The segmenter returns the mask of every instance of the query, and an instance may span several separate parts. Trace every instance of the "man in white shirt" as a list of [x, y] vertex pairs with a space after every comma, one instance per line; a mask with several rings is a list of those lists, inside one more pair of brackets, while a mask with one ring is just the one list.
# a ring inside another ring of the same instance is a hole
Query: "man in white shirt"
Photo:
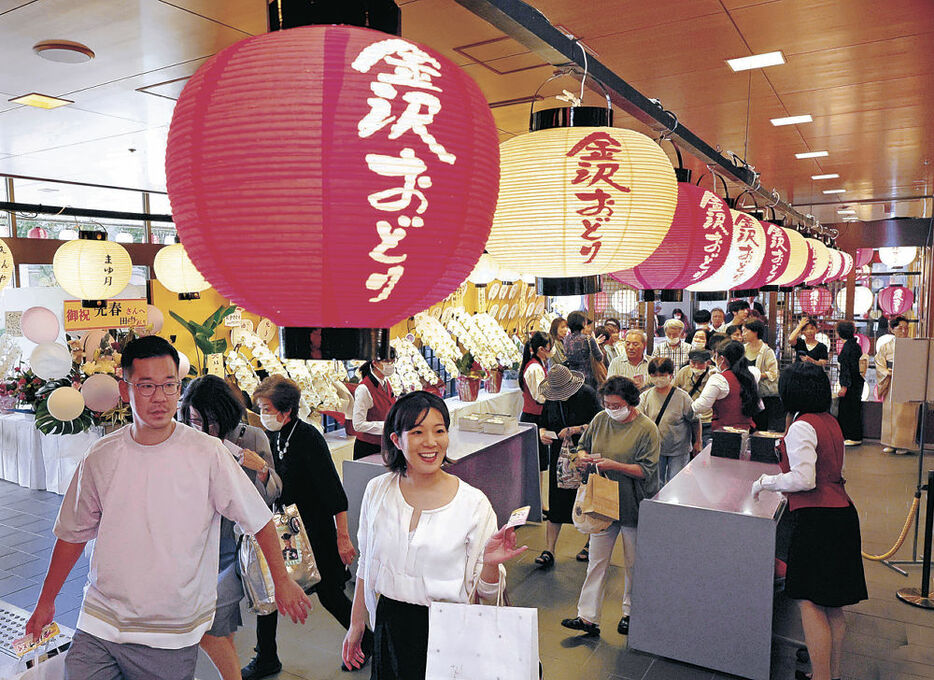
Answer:
[[640, 329], [629, 329], [626, 334], [623, 342], [625, 353], [612, 360], [608, 369], [608, 378], [616, 376], [626, 377], [632, 380], [640, 390], [648, 387], [648, 362], [644, 354], [647, 341], [645, 332]]
[[654, 349], [653, 357], [671, 358], [676, 371], [678, 370], [688, 362], [688, 354], [691, 348], [687, 343], [682, 340], [682, 335], [684, 331], [684, 326], [683, 322], [677, 319], [668, 319], [664, 325], [664, 330], [666, 338], [666, 342], [657, 344]]
[[269, 511], [260, 495], [220, 440], [174, 421], [180, 388], [177, 351], [162, 338], [150, 336], [129, 342], [122, 356], [121, 396], [131, 405], [134, 423], [95, 442], [71, 481], [53, 530], [57, 538], [44, 584], [25, 631], [36, 636], [54, 618], [54, 600], [89, 539], [96, 539], [76, 634], [65, 661], [65, 680], [128, 678], [132, 680], [186, 680], [193, 679], [199, 640], [212, 624], [215, 609], [221, 515], [236, 521], [244, 532], [255, 536], [267, 560], [275, 585], [278, 608], [303, 623], [312, 603], [287, 574]]
[[724, 333], [729, 324], [726, 323], [725, 314], [723, 309], [718, 307], [711, 310], [710, 315], [710, 323], [714, 332], [720, 333]]

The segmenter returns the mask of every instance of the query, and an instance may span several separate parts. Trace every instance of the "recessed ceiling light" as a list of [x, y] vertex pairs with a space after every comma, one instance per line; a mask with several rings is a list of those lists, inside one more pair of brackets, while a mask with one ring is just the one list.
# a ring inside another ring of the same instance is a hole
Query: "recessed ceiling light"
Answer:
[[829, 173], [831, 174], [826, 174], [812, 175], [811, 178], [813, 180], [820, 180], [835, 179], [839, 178], [839, 174], [835, 173]]
[[825, 157], [829, 155], [829, 151], [814, 151], [812, 152], [796, 153], [795, 156], [798, 159], [805, 159], [812, 158]]
[[770, 121], [773, 126], [783, 126], [814, 122], [810, 114], [806, 114], [804, 115], [792, 116], [770, 119]]
[[73, 101], [37, 93], [30, 93], [9, 100], [10, 102], [45, 109], [53, 109], [73, 103]]
[[51, 61], [61, 63], [84, 63], [94, 58], [94, 52], [87, 46], [76, 42], [56, 39], [40, 41], [33, 46], [33, 51], [42, 58]]
[[844, 215], [855, 215], [857, 211], [850, 209], [846, 209], [844, 210], [837, 210], [837, 214]]
[[842, 188], [838, 188], [840, 189], [836, 189], [824, 190], [823, 193], [826, 194], [840, 194], [845, 193], [846, 190]]
[[751, 55], [751, 56], [727, 60], [727, 63], [734, 72], [776, 65], [784, 64], [785, 60], [783, 55], [780, 51]]

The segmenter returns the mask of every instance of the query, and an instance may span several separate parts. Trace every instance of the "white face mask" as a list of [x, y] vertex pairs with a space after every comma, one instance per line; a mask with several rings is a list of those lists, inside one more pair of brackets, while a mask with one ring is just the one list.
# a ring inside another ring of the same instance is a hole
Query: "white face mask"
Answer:
[[681, 342], [681, 338], [679, 337], [675, 337], [677, 338], [668, 338], [667, 341], [670, 346], [676, 346]]
[[630, 410], [628, 406], [624, 406], [618, 409], [614, 409], [606, 408], [605, 411], [609, 417], [618, 422], [624, 421], [630, 415]]
[[701, 369], [692, 367], [691, 370], [694, 375], [699, 375], [703, 374], [706, 369]]
[[280, 431], [284, 425], [284, 423], [279, 421], [276, 414], [266, 413], [260, 415], [261, 422], [264, 428], [269, 431], [276, 432]]
[[393, 364], [384, 364], [381, 369], [381, 371], [384, 377], [388, 377], [394, 375], [395, 371], [395, 368]]
[[668, 387], [671, 383], [672, 377], [668, 375], [663, 375], [659, 376], [656, 376], [652, 378], [653, 383], [656, 387], [661, 388]]

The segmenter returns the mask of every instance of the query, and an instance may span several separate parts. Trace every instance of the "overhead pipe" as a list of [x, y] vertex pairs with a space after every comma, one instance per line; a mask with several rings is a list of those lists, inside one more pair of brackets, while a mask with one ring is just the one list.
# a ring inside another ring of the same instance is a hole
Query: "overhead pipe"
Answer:
[[89, 209], [75, 208], [64, 206], [48, 206], [40, 204], [34, 204], [4, 201], [0, 201], [0, 211], [6, 211], [12, 214], [19, 213], [42, 215], [81, 217], [105, 219], [160, 222], [167, 223], [173, 222], [172, 215]]

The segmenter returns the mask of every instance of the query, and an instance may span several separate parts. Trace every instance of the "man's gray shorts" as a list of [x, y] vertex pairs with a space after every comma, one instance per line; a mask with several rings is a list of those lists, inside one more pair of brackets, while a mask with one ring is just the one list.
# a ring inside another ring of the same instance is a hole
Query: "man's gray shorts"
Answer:
[[119, 644], [103, 640], [86, 632], [77, 630], [65, 659], [65, 680], [193, 680], [198, 654], [198, 645], [177, 649], [159, 649], [137, 644]]

